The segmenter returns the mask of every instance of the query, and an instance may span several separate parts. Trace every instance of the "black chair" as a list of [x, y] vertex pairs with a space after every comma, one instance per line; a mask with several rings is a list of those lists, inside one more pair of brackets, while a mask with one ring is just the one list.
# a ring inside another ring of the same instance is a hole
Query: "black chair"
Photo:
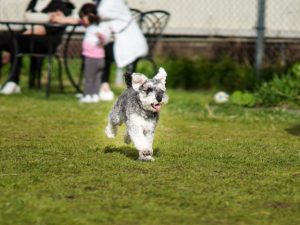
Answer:
[[[36, 77], [38, 78], [38, 82], [39, 88], [41, 85], [40, 81], [42, 68], [42, 63], [44, 59], [47, 59], [47, 69], [48, 73], [47, 75], [46, 94], [47, 98], [50, 94], [50, 90], [52, 75], [52, 66], [53, 62], [52, 58], [56, 58], [60, 60], [58, 65], [59, 71], [60, 88], [63, 89], [62, 80], [62, 69], [60, 59], [56, 53], [58, 47], [61, 42], [61, 36], [63, 35], [57, 34], [44, 36], [38, 35], [24, 35], [16, 32], [16, 34], [12, 29], [10, 25], [19, 24], [25, 24], [25, 22], [5, 22], [12, 37], [13, 49], [13, 54], [14, 60], [11, 69], [11, 73], [8, 75], [10, 80], [21, 69], [20, 61], [22, 56], [26, 55], [30, 56], [32, 60], [30, 64], [30, 70], [28, 82], [31, 89], [34, 86]], [[40, 45], [41, 41], [45, 41], [45, 45]], [[35, 23], [28, 23], [33, 27]], [[22, 47], [18, 46], [22, 43]]]
[[2, 60], [2, 51], [0, 51], [0, 81], [1, 83], [2, 75], [2, 65], [3, 67]]
[[[30, 62], [30, 67], [28, 83], [29, 88], [31, 89], [37, 86], [38, 89], [41, 89], [42, 84], [41, 83], [42, 76], [42, 72], [44, 61], [47, 56], [46, 54], [41, 54], [37, 56], [32, 56]], [[53, 55], [54, 59], [56, 59], [57, 65], [57, 70], [59, 86], [60, 91], [63, 92], [64, 90], [63, 80], [62, 75], [62, 69], [63, 71], [62, 64], [62, 58], [60, 54], [60, 47], [58, 47]]]
[[142, 13], [143, 12], [139, 10], [134, 8], [130, 8], [130, 11], [133, 19], [139, 24], [140, 24]]
[[145, 60], [149, 61], [152, 65], [154, 71], [158, 70], [157, 69], [157, 65], [153, 57], [158, 43], [169, 21], [170, 15], [170, 13], [166, 11], [162, 10], [152, 10], [150, 11], [142, 12], [138, 24], [146, 38], [148, 44], [149, 50], [148, 54], [146, 56], [138, 58], [133, 64], [133, 70], [135, 70], [137, 66], [140, 61]]
[[[76, 28], [79, 26], [74, 24], [68, 32], [66, 32], [66, 36], [63, 51], [63, 62], [66, 74], [72, 86], [75, 88], [76, 92], [81, 93], [83, 92], [82, 89], [83, 76], [84, 66], [84, 61], [80, 52], [80, 55], [76, 55], [77, 57], [81, 57], [81, 61], [80, 66], [79, 73], [78, 77], [73, 74], [70, 66], [70, 62], [69, 62], [71, 58], [74, 58], [74, 56], [70, 57], [69, 55], [71, 51], [72, 53], [72, 45], [70, 48], [72, 38], [74, 37]], [[82, 35], [81, 32], [80, 35]]]

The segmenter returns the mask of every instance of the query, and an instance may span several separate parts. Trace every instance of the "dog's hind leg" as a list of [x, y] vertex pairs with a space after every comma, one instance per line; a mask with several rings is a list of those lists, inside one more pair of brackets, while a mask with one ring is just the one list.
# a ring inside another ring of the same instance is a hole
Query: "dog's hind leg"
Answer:
[[115, 137], [117, 133], [117, 126], [115, 126], [111, 123], [109, 122], [105, 129], [105, 132], [108, 138], [115, 138]]
[[118, 126], [122, 124], [122, 121], [119, 113], [118, 113], [114, 110], [112, 110], [109, 116], [108, 124], [107, 125], [105, 129], [105, 132], [108, 138], [115, 138], [116, 134], [117, 134], [117, 130]]
[[124, 141], [126, 144], [130, 144], [131, 143], [131, 139], [127, 129], [126, 130], [124, 134]]

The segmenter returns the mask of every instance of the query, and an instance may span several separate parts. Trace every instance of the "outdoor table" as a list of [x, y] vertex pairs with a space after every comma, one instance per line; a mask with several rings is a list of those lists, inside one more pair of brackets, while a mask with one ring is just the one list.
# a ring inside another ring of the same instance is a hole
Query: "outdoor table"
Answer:
[[[67, 33], [67, 40], [64, 49], [63, 59], [67, 75], [71, 83], [76, 90], [80, 92], [80, 89], [72, 77], [70, 71], [67, 58], [67, 52], [69, 43], [72, 36], [77, 25], [63, 24], [59, 24], [46, 22], [18, 21], [0, 21], [0, 24], [5, 25], [12, 36], [12, 40], [14, 48], [14, 55], [15, 59], [11, 71], [13, 72], [17, 66], [17, 62], [18, 58], [24, 54], [37, 57], [47, 57], [48, 63], [47, 79], [46, 92], [46, 96], [49, 97], [50, 93], [51, 80], [52, 74], [52, 59], [55, 52], [54, 52], [52, 39], [56, 36], [49, 34], [46, 35], [48, 42], [48, 53], [33, 53], [34, 47], [34, 38], [39, 35], [29, 34], [30, 40], [29, 52], [24, 53], [20, 52], [17, 37], [19, 35], [21, 35], [19, 31], [12, 28], [14, 25], [26, 27], [30, 26], [32, 31], [36, 25], [45, 26], [55, 28], [66, 28], [71, 25], [71, 31]], [[12, 75], [10, 72], [8, 80]]]

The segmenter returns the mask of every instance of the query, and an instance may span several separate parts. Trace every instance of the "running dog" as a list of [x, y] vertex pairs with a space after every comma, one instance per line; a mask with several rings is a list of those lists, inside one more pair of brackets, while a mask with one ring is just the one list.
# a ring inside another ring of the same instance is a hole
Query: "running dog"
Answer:
[[108, 138], [114, 138], [117, 133], [117, 127], [125, 123], [127, 128], [124, 135], [124, 142], [128, 144], [132, 141], [139, 153], [139, 160], [150, 161], [154, 161], [152, 145], [154, 138], [155, 129], [159, 119], [159, 113], [162, 105], [167, 104], [168, 100], [168, 96], [166, 93], [166, 86], [165, 88], [167, 73], [163, 68], [160, 68], [158, 73], [154, 77], [153, 79], [148, 79], [145, 75], [137, 73], [124, 73], [127, 88], [116, 101], [109, 115], [109, 119], [108, 124], [105, 129], [105, 132]]

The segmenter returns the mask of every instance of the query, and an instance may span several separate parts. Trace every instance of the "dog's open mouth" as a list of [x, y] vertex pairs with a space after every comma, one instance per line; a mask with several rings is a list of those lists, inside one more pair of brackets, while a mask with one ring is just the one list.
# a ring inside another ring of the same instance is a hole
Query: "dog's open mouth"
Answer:
[[156, 111], [160, 111], [161, 107], [161, 104], [157, 103], [155, 104], [151, 104], [151, 105]]

